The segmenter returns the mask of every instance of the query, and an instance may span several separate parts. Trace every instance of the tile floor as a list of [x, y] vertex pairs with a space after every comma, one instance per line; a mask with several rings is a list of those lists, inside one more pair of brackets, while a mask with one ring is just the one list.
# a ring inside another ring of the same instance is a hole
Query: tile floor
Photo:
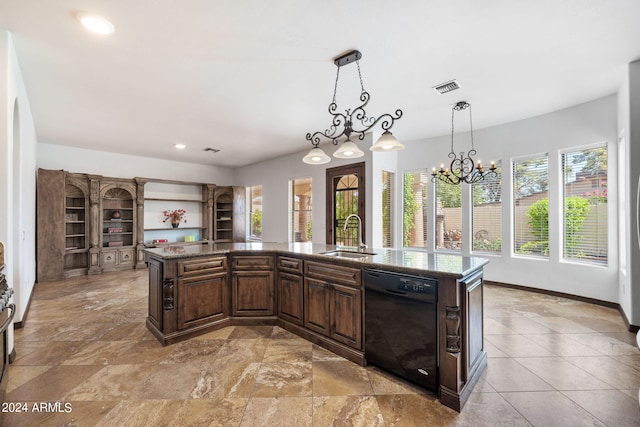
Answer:
[[[617, 311], [603, 307], [524, 291], [487, 286], [485, 293], [485, 346], [489, 357], [488, 366], [461, 414], [445, 407], [432, 395], [372, 367], [362, 368], [277, 327], [231, 327], [163, 348], [145, 328], [147, 281], [147, 271], [128, 271], [37, 285], [26, 327], [15, 331], [16, 360], [9, 368], [8, 402], [27, 403], [28, 413], [5, 413], [1, 426], [337, 426], [530, 426], [639, 426], [640, 352]], [[61, 402], [60, 412], [33, 412], [33, 404]]]

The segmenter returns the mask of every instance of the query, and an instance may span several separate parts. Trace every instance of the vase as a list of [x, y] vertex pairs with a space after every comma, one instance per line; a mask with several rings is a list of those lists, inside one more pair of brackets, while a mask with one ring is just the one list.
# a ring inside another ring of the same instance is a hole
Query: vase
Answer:
[[121, 212], [118, 210], [116, 210], [112, 212], [111, 218], [114, 219], [121, 219]]
[[172, 228], [178, 228], [180, 223], [179, 221], [173, 221], [171, 222]]

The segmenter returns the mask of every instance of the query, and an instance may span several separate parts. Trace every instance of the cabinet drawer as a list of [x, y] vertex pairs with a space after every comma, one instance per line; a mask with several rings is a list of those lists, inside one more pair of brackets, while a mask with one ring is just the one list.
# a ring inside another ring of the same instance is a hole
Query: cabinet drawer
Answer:
[[339, 265], [315, 262], [311, 261], [304, 261], [304, 275], [307, 277], [311, 277], [331, 282], [335, 282], [352, 286], [361, 286], [361, 270], [358, 268], [347, 267]]
[[114, 266], [118, 264], [117, 250], [111, 250], [107, 251], [103, 250], [100, 253], [100, 265], [103, 266]]
[[135, 255], [135, 250], [133, 249], [121, 249], [123, 250], [118, 250], [118, 264], [123, 265], [134, 264], [135, 260], [136, 260]]
[[220, 256], [221, 257], [207, 258], [183, 261], [178, 263], [178, 275], [181, 277], [185, 277], [210, 274], [215, 273], [226, 272], [226, 257]]
[[282, 271], [297, 274], [302, 274], [303, 270], [303, 263], [301, 259], [292, 258], [288, 257], [278, 257], [278, 267], [279, 271]]
[[273, 268], [274, 264], [274, 256], [232, 256], [232, 266], [233, 270], [269, 270]]

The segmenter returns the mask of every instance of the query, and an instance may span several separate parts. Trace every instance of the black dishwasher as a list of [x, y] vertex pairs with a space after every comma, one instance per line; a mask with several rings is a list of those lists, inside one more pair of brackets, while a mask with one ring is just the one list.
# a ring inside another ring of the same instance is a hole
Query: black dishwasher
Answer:
[[365, 299], [365, 357], [368, 362], [398, 375], [427, 389], [436, 392], [438, 388], [438, 373], [437, 279], [427, 278], [371, 269], [366, 269], [364, 273]]

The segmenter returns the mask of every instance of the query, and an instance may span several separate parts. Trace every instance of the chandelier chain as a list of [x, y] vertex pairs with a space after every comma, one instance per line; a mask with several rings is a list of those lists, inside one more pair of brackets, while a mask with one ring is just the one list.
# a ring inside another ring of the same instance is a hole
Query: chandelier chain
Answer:
[[469, 108], [470, 127], [471, 143], [471, 147], [475, 152], [474, 145], [473, 133], [472, 114], [472, 109], [470, 104], [467, 104]]
[[361, 92], [364, 93], [365, 91], [363, 83], [363, 80], [359, 64], [359, 60], [356, 60], [356, 63], [359, 77], [361, 88]]
[[336, 97], [338, 84], [339, 78], [339, 74], [340, 68], [338, 65], [337, 69], [336, 78], [333, 95], [332, 103], [336, 104]]
[[451, 116], [452, 114], [451, 123], [451, 153], [454, 153], [454, 118], [455, 110], [453, 107], [452, 109]]

